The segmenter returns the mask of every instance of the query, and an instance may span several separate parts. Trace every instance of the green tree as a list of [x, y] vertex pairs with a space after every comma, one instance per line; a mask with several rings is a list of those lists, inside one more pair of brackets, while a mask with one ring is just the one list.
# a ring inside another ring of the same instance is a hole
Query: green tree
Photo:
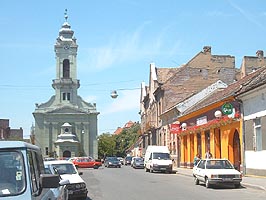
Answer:
[[98, 150], [99, 158], [103, 158], [106, 156], [118, 156], [125, 157], [127, 153], [127, 149], [128, 149], [133, 146], [134, 146], [140, 135], [140, 125], [137, 123], [131, 127], [127, 129], [125, 129], [118, 135], [113, 135], [109, 133], [103, 133], [103, 134], [99, 136], [98, 146]]
[[98, 138], [98, 154], [99, 158], [105, 158], [107, 156], [111, 156], [115, 155], [114, 153], [115, 145], [115, 141], [113, 135], [109, 133], [105, 133], [101, 134]]

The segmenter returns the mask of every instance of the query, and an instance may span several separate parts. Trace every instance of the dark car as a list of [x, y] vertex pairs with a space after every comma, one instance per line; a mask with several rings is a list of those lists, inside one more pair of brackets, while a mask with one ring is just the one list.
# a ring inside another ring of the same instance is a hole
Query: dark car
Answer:
[[104, 166], [108, 168], [111, 167], [121, 168], [121, 164], [120, 160], [116, 157], [107, 157], [104, 162]]
[[132, 166], [132, 167], [136, 169], [137, 168], [144, 169], [144, 159], [140, 157], [136, 157], [133, 159]]
[[124, 161], [124, 165], [131, 165], [132, 157], [133, 156], [126, 156]]

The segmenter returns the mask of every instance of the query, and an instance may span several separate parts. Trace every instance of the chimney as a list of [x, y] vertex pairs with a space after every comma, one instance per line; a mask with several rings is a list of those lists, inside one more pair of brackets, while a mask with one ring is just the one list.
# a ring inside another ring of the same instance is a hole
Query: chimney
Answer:
[[258, 50], [256, 53], [257, 57], [259, 58], [263, 58], [264, 57], [263, 53], [264, 55], [263, 50]]
[[204, 53], [211, 53], [211, 46], [205, 46], [203, 47]]

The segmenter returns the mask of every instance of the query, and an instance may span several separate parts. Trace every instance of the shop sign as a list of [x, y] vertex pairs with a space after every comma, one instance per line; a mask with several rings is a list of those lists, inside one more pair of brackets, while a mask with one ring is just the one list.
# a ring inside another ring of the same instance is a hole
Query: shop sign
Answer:
[[222, 113], [226, 115], [231, 115], [233, 112], [233, 107], [231, 103], [226, 103], [222, 105]]
[[198, 125], [202, 125], [207, 123], [207, 116], [204, 116], [196, 119], [196, 124]]
[[180, 132], [180, 124], [171, 124], [170, 127], [170, 133], [175, 134], [179, 134]]

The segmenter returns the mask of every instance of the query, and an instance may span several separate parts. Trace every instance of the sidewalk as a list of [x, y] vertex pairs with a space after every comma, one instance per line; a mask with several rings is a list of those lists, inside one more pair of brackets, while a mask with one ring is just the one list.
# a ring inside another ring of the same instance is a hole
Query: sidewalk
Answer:
[[[241, 178], [243, 179], [242, 180], [241, 185], [244, 187], [248, 187], [256, 189], [258, 189], [266, 191], [266, 177], [252, 176], [245, 176]], [[186, 168], [174, 168], [174, 170], [176, 173], [177, 174], [188, 176], [192, 177], [192, 169]]]

